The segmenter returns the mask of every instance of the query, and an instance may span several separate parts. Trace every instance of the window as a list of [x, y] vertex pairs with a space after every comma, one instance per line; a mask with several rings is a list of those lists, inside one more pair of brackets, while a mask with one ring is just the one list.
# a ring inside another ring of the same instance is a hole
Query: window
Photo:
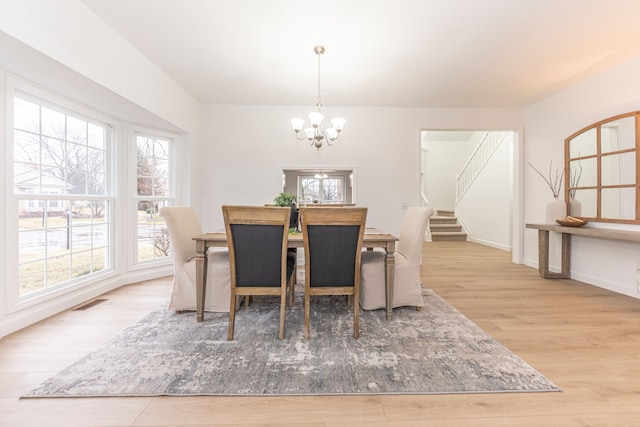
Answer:
[[157, 213], [162, 206], [169, 206], [174, 203], [173, 166], [173, 139], [161, 136], [136, 133], [136, 209], [137, 227], [136, 250], [136, 262], [140, 263], [168, 257], [169, 253], [169, 245], [168, 234], [164, 219]]
[[313, 176], [299, 176], [299, 200], [301, 205], [316, 203], [325, 204], [341, 204], [345, 203], [344, 190], [345, 185], [343, 176], [330, 176], [326, 174], [316, 174]]
[[13, 105], [13, 193], [16, 199], [18, 224], [18, 296], [22, 299], [36, 295], [46, 290], [67, 286], [79, 280], [113, 268], [111, 260], [111, 207], [113, 202], [108, 181], [110, 175], [107, 162], [112, 127], [101, 121], [26, 94], [16, 93]]

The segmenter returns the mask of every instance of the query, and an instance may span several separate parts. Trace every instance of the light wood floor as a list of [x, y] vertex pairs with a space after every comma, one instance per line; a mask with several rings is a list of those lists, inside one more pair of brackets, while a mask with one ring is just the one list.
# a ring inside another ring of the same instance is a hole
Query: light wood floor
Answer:
[[414, 396], [275, 397], [170, 397], [59, 399], [18, 400], [18, 397], [161, 304], [169, 297], [170, 278], [128, 286], [105, 295], [106, 301], [84, 311], [68, 311], [0, 340], [0, 426], [262, 426], [342, 427], [347, 426], [409, 427], [424, 426], [446, 427], [469, 426], [640, 426], [640, 301], [571, 280], [545, 280], [538, 277], [537, 270], [510, 263], [510, 253], [467, 242], [437, 242], [424, 245], [423, 280], [441, 296], [563, 389], [563, 393], [526, 393]]

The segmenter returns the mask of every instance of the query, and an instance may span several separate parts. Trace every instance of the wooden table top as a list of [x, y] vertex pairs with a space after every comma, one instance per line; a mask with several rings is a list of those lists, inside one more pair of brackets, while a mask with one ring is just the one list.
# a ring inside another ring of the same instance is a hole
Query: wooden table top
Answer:
[[[399, 241], [399, 238], [376, 228], [365, 228], [365, 232], [363, 238], [363, 246], [368, 247], [385, 247], [387, 243]], [[227, 236], [224, 230], [206, 233], [193, 237], [193, 240], [207, 242], [211, 246], [227, 246]], [[294, 247], [303, 247], [303, 238], [302, 233], [297, 233], [295, 234], [289, 233], [289, 246]]]

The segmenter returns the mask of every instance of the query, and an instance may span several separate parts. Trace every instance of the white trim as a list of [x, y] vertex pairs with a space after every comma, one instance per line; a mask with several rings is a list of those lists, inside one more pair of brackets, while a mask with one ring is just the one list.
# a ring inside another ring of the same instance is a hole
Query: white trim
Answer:
[[[430, 130], [445, 131], [467, 130], [472, 131], [482, 130], [491, 131], [505, 131], [512, 132], [514, 136], [512, 143], [513, 150], [512, 155], [512, 209], [512, 227], [511, 240], [512, 262], [518, 264], [523, 264], [524, 244], [524, 192], [523, 188], [524, 184], [523, 173], [523, 155], [524, 133], [522, 128], [471, 126], [466, 125], [456, 126], [435, 126], [423, 125], [419, 126], [417, 144], [418, 153], [417, 157], [420, 158], [422, 145], [422, 132]], [[421, 180], [421, 167], [420, 160], [418, 160], [418, 179]], [[420, 194], [421, 184], [419, 181], [418, 190], [418, 199], [420, 199]], [[468, 240], [473, 240], [470, 236]]]
[[[353, 165], [281, 165], [278, 170], [279, 174], [279, 178], [278, 182], [283, 182], [284, 170], [308, 171], [312, 171], [316, 172], [320, 170], [338, 170], [342, 171], [351, 170], [352, 175], [351, 198], [350, 203], [357, 203], [357, 167]], [[282, 188], [283, 184], [279, 187]], [[347, 185], [346, 181], [344, 185]]]
[[[171, 259], [157, 259], [139, 262], [137, 250], [138, 246], [137, 225], [137, 205], [139, 200], [166, 200], [171, 205], [176, 205], [177, 198], [176, 195], [177, 188], [180, 188], [177, 181], [179, 176], [176, 155], [176, 145], [179, 140], [179, 135], [167, 131], [131, 125], [127, 131], [127, 138], [129, 150], [128, 155], [129, 160], [127, 169], [129, 178], [126, 181], [126, 190], [123, 192], [128, 195], [127, 199], [131, 201], [127, 206], [128, 227], [131, 231], [129, 245], [130, 250], [127, 267], [128, 272], [143, 270], [154, 265], [167, 265], [171, 263]], [[137, 177], [137, 138], [139, 135], [152, 138], [165, 139], [169, 141], [169, 167], [170, 195], [165, 197], [152, 196], [146, 197], [138, 196], [136, 187]]]
[[[7, 189], [10, 174], [14, 174], [11, 169], [3, 166], [4, 173], [0, 173], [0, 201], [2, 208], [0, 208], [0, 253], [6, 254], [0, 258], [0, 299], [5, 302], [0, 304], [0, 322], [5, 318], [7, 310], [8, 292], [7, 294], [9, 279], [7, 273], [9, 243], [7, 238], [8, 232], [8, 215], [9, 211]], [[10, 141], [9, 127], [7, 124], [9, 108], [8, 109], [9, 97], [7, 96], [8, 86], [8, 75], [0, 68], [0, 100], [5, 101], [0, 103], [0, 130], [4, 130], [0, 136], [5, 141]], [[4, 149], [0, 149], [0, 165], [8, 165], [8, 159], [11, 159], [10, 150], [12, 150], [12, 144], [4, 143]], [[0, 337], [4, 336], [0, 325]]]
[[[43, 319], [76, 306], [123, 285], [173, 275], [172, 259], [154, 261], [134, 266], [130, 264], [132, 259], [129, 253], [132, 222], [128, 213], [132, 204], [131, 192], [128, 188], [132, 174], [130, 170], [130, 131], [139, 130], [155, 135], [163, 135], [173, 140], [172, 153], [177, 158], [173, 161], [174, 191], [185, 188], [184, 183], [188, 178], [180, 179], [180, 171], [188, 169], [189, 155], [176, 152], [176, 144], [186, 142], [186, 136], [158, 129], [135, 127], [40, 86], [11, 75], [0, 69], [0, 128], [6, 141], [12, 141], [12, 127], [5, 124], [14, 122], [10, 117], [15, 89], [68, 110], [73, 115], [87, 116], [91, 122], [102, 121], [110, 127], [109, 146], [106, 157], [107, 169], [112, 178], [107, 181], [107, 198], [111, 204], [111, 228], [110, 245], [111, 269], [63, 288], [47, 290], [8, 309], [11, 299], [9, 289], [13, 289], [17, 301], [17, 286], [8, 286], [7, 283], [16, 283], [17, 271], [9, 272], [7, 266], [17, 264], [17, 228], [16, 217], [17, 207], [13, 193], [13, 167], [4, 167], [5, 172], [0, 175], [0, 184], [3, 189], [0, 199], [4, 206], [0, 211], [1, 226], [0, 231], [1, 251], [6, 255], [0, 259], [0, 338]], [[0, 149], [0, 162], [4, 165], [13, 165], [13, 144], [6, 143], [4, 149]], [[135, 149], [134, 145], [133, 167], [135, 168]], [[178, 194], [174, 194], [175, 200], [179, 200]]]
[[512, 144], [512, 191], [512, 237], [511, 241], [512, 251], [512, 262], [519, 264], [524, 264], [524, 234], [525, 230], [524, 221], [524, 179], [523, 175], [524, 171], [524, 131], [521, 127], [520, 129], [514, 130]]
[[[110, 154], [114, 148], [111, 120], [99, 112], [88, 110], [83, 106], [16, 77], [8, 76], [6, 83], [5, 103], [7, 111], [3, 116], [7, 121], [7, 141], [13, 141], [13, 100], [18, 97], [40, 105], [60, 111], [67, 116], [78, 117], [87, 122], [98, 124], [106, 129], [105, 142], [105, 191], [106, 195], [66, 195], [44, 196], [45, 199], [55, 198], [59, 200], [67, 199], [106, 200], [109, 204], [109, 220], [110, 224], [109, 249], [109, 261], [113, 259], [115, 241], [113, 232], [114, 226], [111, 217], [115, 199], [109, 189], [113, 188], [111, 183], [114, 178], [113, 169], [109, 162]], [[54, 285], [51, 290], [44, 289], [33, 294], [21, 297], [17, 286], [8, 286], [9, 283], [18, 284], [18, 268], [5, 269], [5, 288], [6, 302], [5, 313], [10, 314], [65, 293], [97, 283], [103, 276], [115, 271], [115, 267], [112, 261], [109, 268], [98, 272], [85, 280], [79, 279], [70, 280], [70, 285], [56, 289]], [[19, 237], [19, 227], [15, 220], [19, 201], [28, 198], [40, 199], [39, 194], [13, 194], [13, 143], [7, 143], [6, 156], [3, 160], [6, 170], [4, 186], [6, 214], [5, 223], [6, 237], [4, 241], [8, 265], [15, 266], [19, 264], [19, 251], [14, 249], [18, 247]], [[10, 222], [14, 227], [8, 227]]]
[[139, 272], [133, 275], [129, 275], [125, 278], [115, 276], [94, 286], [68, 293], [21, 311], [13, 313], [7, 316], [3, 316], [0, 322], [0, 338], [49, 317], [70, 309], [120, 287], [131, 284], [173, 275], [173, 266], [169, 266], [161, 269], [156, 269], [153, 271]]

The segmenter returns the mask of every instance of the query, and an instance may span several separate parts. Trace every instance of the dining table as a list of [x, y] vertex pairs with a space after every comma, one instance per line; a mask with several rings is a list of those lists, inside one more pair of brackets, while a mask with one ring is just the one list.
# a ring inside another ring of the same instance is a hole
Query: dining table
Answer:
[[[209, 248], [228, 248], [228, 241], [226, 231], [209, 232], [193, 237], [196, 245], [196, 299], [197, 321], [202, 322], [204, 318], [204, 313], [207, 273], [207, 256]], [[398, 237], [378, 229], [366, 227], [364, 233], [362, 247], [371, 250], [381, 247], [385, 252], [385, 296], [386, 318], [391, 320], [393, 313], [393, 301], [395, 258], [394, 253]], [[304, 248], [303, 234], [299, 233], [290, 233], [288, 237], [288, 248]]]

